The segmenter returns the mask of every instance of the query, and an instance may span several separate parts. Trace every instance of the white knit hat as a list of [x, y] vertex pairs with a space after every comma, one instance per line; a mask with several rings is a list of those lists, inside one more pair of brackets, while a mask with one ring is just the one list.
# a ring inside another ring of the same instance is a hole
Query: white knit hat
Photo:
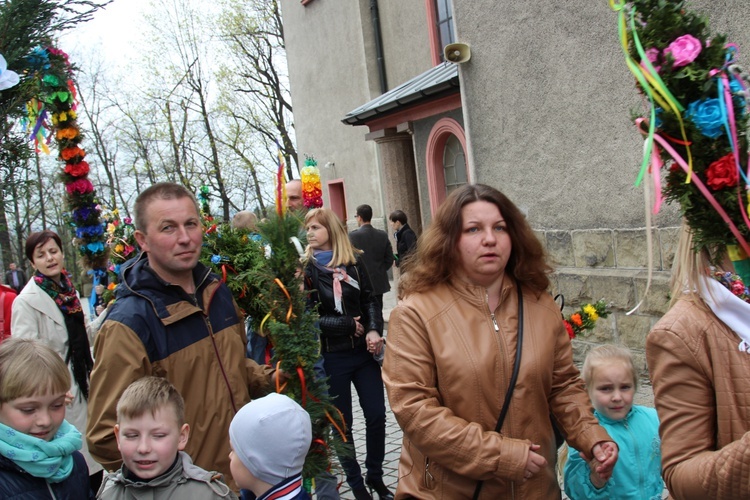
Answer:
[[312, 441], [311, 421], [308, 413], [297, 403], [289, 397], [274, 392], [266, 396], [252, 401], [240, 409], [230, 424], [229, 435], [234, 452], [253, 476], [267, 483], [274, 485], [301, 472], [304, 462]]

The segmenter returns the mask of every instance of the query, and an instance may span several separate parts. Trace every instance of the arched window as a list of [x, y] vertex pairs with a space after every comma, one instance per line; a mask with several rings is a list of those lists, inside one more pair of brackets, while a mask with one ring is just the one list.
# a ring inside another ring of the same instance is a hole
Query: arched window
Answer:
[[446, 197], [449, 192], [468, 182], [469, 178], [466, 160], [466, 142], [464, 130], [456, 120], [449, 118], [441, 118], [433, 127], [427, 140], [426, 155], [426, 170], [430, 202], [430, 209], [433, 214], [439, 205]]
[[446, 141], [443, 157], [443, 164], [446, 194], [448, 194], [457, 188], [468, 182], [466, 168], [466, 158], [464, 150], [459, 140], [455, 135], [451, 134]]

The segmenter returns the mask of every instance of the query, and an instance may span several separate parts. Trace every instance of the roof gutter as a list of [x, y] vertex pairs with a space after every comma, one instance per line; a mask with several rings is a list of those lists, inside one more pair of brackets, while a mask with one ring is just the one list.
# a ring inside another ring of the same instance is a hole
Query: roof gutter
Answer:
[[382, 39], [379, 15], [378, 0], [370, 0], [370, 8], [375, 40], [377, 63], [381, 95], [388, 91]]

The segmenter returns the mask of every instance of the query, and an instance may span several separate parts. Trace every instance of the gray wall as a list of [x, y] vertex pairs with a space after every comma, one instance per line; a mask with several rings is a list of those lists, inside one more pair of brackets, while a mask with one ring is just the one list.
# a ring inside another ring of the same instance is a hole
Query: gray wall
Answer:
[[[641, 106], [642, 100], [635, 88], [634, 79], [625, 64], [617, 33], [617, 16], [605, 0], [571, 0], [555, 3], [533, 0], [526, 2], [508, 2], [453, 0], [458, 40], [471, 45], [472, 59], [460, 67], [465, 116], [477, 181], [501, 187], [511, 199], [528, 208], [532, 226], [542, 229], [630, 228], [644, 225], [643, 191], [633, 186], [641, 160], [642, 139], [630, 121], [630, 110]], [[750, 2], [739, 0], [712, 2], [707, 0], [693, 4], [698, 7], [714, 6], [710, 16], [713, 31], [727, 30], [731, 40], [750, 51], [750, 33], [745, 29], [750, 15]], [[659, 225], [678, 224], [677, 210], [668, 208], [655, 222]], [[748, 61], [741, 51], [740, 60]]]
[[[374, 218], [387, 216], [388, 210], [384, 205], [375, 143], [364, 139], [369, 129], [342, 124], [341, 120], [350, 111], [380, 95], [380, 89], [369, 0], [328, 1], [317, 0], [303, 7], [298, 0], [281, 0], [298, 150], [302, 164], [305, 154], [313, 154], [318, 161], [324, 186], [324, 202], [328, 203], [326, 180], [345, 178], [348, 217], [358, 204], [367, 203], [373, 207]], [[431, 67], [424, 3], [420, 1], [380, 0], [380, 9], [387, 77], [391, 89]], [[335, 164], [333, 168], [323, 167], [329, 162]]]

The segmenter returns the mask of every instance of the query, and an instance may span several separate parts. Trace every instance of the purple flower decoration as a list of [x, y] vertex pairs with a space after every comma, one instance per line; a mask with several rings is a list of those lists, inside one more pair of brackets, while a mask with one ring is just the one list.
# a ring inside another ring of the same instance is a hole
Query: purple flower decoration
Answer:
[[672, 42], [664, 51], [664, 54], [671, 54], [674, 60], [673, 68], [681, 67], [688, 65], [696, 59], [702, 49], [700, 41], [691, 35], [687, 34], [679, 37]]

